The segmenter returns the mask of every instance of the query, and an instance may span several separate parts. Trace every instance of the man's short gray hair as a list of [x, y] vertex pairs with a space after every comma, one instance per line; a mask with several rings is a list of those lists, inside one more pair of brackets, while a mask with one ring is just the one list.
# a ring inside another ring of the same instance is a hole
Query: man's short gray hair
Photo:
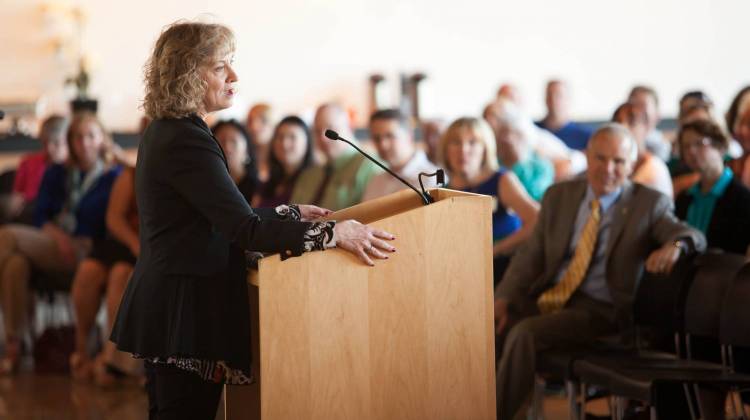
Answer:
[[638, 146], [630, 130], [624, 125], [617, 123], [606, 123], [598, 128], [592, 135], [589, 141], [589, 146], [598, 136], [605, 135], [615, 136], [621, 139], [628, 141], [630, 148], [629, 158], [631, 163], [634, 163], [638, 157]]

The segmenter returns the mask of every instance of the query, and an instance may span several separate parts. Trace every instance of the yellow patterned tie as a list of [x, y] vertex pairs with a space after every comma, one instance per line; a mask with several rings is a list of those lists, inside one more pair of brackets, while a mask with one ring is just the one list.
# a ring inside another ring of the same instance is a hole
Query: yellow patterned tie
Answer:
[[600, 204], [597, 198], [591, 202], [591, 213], [585, 225], [580, 239], [578, 243], [573, 257], [565, 273], [559, 282], [540, 296], [537, 303], [542, 314], [550, 313], [561, 309], [573, 293], [579, 286], [584, 278], [595, 250], [600, 219]]

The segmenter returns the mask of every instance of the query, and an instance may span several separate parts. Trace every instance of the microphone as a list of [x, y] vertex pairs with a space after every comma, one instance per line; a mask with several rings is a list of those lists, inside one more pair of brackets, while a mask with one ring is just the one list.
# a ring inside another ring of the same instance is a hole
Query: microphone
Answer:
[[418, 179], [422, 192], [426, 192], [423, 184], [422, 177], [436, 177], [436, 184], [440, 187], [444, 187], [445, 183], [445, 174], [443, 169], [438, 169], [436, 172], [432, 173], [420, 172], [418, 175]]
[[421, 192], [412, 185], [397, 174], [389, 169], [374, 158], [362, 150], [357, 146], [351, 142], [339, 136], [337, 132], [329, 129], [324, 132], [325, 136], [331, 140], [340, 140], [350, 145], [361, 154], [377, 165], [388, 173], [413, 190], [418, 194], [425, 205], [427, 205], [434, 202], [434, 199], [427, 193], [424, 190]]

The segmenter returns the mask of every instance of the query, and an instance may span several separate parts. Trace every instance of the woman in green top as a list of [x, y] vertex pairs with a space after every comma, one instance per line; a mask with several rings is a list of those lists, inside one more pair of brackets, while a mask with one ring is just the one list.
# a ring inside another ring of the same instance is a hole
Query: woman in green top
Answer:
[[730, 141], [715, 122], [708, 120], [697, 120], [684, 124], [680, 129], [677, 139], [682, 158], [688, 167], [699, 174], [699, 181], [679, 194], [676, 199], [676, 215], [692, 226], [702, 231], [706, 236], [709, 248], [717, 248], [727, 252], [750, 255], [750, 191], [737, 179], [729, 168], [725, 166], [724, 157]]

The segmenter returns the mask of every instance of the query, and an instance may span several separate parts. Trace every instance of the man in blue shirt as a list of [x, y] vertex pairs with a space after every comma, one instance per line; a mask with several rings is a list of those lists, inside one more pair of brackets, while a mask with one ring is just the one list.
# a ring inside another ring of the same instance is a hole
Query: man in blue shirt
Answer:
[[584, 125], [573, 122], [570, 118], [570, 103], [568, 89], [567, 85], [562, 81], [553, 79], [548, 82], [546, 89], [546, 96], [545, 100], [548, 112], [544, 119], [536, 123], [539, 127], [546, 129], [562, 140], [569, 148], [577, 150], [583, 150], [585, 149], [593, 130]]
[[[655, 273], [669, 273], [680, 254], [705, 249], [705, 236], [676, 219], [672, 211], [672, 202], [667, 196], [628, 180], [637, 155], [637, 146], [627, 128], [618, 124], [607, 124], [594, 133], [586, 151], [588, 166], [586, 177], [551, 185], [544, 196], [537, 225], [531, 236], [514, 257], [495, 291], [496, 331], [500, 338], [502, 354], [497, 365], [497, 396], [498, 418], [514, 418], [533, 389], [536, 355], [540, 351], [586, 347], [598, 337], [615, 334], [628, 327], [638, 282], [645, 270]], [[657, 250], [653, 244], [661, 244]]]

